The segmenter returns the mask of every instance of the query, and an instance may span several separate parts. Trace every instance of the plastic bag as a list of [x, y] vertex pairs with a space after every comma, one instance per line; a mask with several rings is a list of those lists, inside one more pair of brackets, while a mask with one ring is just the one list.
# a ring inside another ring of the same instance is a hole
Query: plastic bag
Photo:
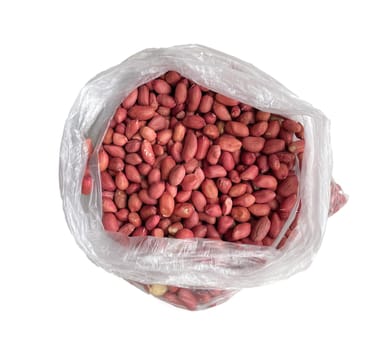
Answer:
[[[203, 46], [188, 45], [161, 49], [148, 49], [134, 55], [118, 65], [99, 74], [85, 85], [74, 104], [65, 125], [60, 154], [60, 185], [65, 215], [70, 229], [78, 245], [95, 264], [115, 274], [148, 291], [148, 285], [165, 285], [182, 287], [210, 293], [209, 302], [205, 303], [202, 308], [225, 301], [239, 289], [253, 287], [286, 278], [308, 267], [320, 247], [329, 213], [336, 211], [345, 203], [346, 197], [339, 187], [333, 186], [333, 200], [331, 204], [332, 158], [330, 139], [330, 123], [323, 113], [300, 99], [278, 82], [253, 66], [236, 58]], [[122, 245], [104, 232], [101, 220], [101, 192], [97, 158], [97, 152], [110, 119], [118, 105], [133, 89], [171, 70], [176, 71], [199, 84], [262, 110], [281, 115], [302, 123], [305, 129], [306, 146], [302, 169], [299, 175], [302, 208], [297, 227], [283, 248], [250, 246], [204, 239], [176, 240], [171, 238], [131, 237]], [[95, 185], [90, 196], [82, 196], [81, 191], [82, 179], [87, 161], [87, 153], [83, 143], [87, 137], [92, 139], [95, 149], [89, 160], [90, 171]], [[175, 299], [166, 301], [179, 306]]]

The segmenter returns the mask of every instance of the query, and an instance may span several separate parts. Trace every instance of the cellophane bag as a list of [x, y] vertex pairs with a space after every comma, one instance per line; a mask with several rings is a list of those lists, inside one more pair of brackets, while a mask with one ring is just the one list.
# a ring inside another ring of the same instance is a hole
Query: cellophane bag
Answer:
[[[341, 188], [332, 179], [332, 155], [330, 139], [330, 122], [322, 112], [298, 97], [274, 79], [250, 64], [218, 51], [198, 45], [186, 45], [160, 49], [147, 49], [132, 56], [120, 64], [97, 75], [83, 87], [70, 112], [64, 128], [60, 154], [60, 186], [65, 216], [69, 227], [78, 245], [96, 265], [130, 282], [136, 286], [176, 306], [191, 309], [204, 309], [224, 302], [240, 289], [254, 287], [286, 278], [307, 268], [320, 248], [328, 217], [342, 207], [348, 199]], [[305, 150], [301, 168], [298, 172], [301, 209], [297, 225], [282, 249], [276, 248], [296, 213], [292, 213], [276, 242], [271, 247], [240, 244], [199, 238], [182, 240], [170, 238], [142, 237], [129, 237], [124, 240], [115, 239], [104, 230], [102, 222], [102, 204], [98, 152], [108, 125], [117, 107], [132, 90], [168, 71], [176, 71], [200, 85], [259, 109], [289, 118], [302, 123], [305, 131]], [[94, 190], [87, 196], [81, 194], [82, 179], [88, 162]], [[85, 139], [91, 139], [94, 146], [93, 152], [89, 155], [85, 146]], [[165, 291], [174, 289], [185, 296], [180, 299]], [[192, 291], [194, 300], [189, 300]]]

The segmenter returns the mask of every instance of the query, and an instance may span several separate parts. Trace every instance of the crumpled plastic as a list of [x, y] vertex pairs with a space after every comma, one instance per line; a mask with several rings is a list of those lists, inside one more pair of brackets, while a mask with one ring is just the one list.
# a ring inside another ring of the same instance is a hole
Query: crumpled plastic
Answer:
[[[104, 269], [138, 285], [156, 284], [171, 285], [197, 289], [218, 289], [227, 290], [229, 296], [238, 289], [258, 286], [286, 278], [305, 269], [310, 265], [322, 242], [329, 213], [333, 213], [345, 204], [347, 197], [332, 179], [332, 153], [330, 139], [330, 121], [322, 112], [298, 97], [270, 76], [250, 64], [218, 51], [200, 45], [187, 45], [158, 49], [147, 49], [132, 56], [120, 64], [97, 75], [84, 86], [72, 107], [65, 125], [60, 152], [60, 186], [65, 216], [69, 227], [77, 243], [91, 261]], [[106, 128], [116, 108], [133, 89], [169, 71], [173, 70], [205, 87], [265, 111], [285, 116], [304, 124], [306, 145], [301, 171], [299, 172], [301, 211], [297, 227], [282, 249], [244, 245], [205, 239], [179, 240], [170, 238], [131, 237], [121, 244], [105, 232], [102, 225], [101, 188], [97, 157], [97, 151], [101, 144]], [[96, 148], [89, 160], [89, 168], [94, 181], [93, 192], [88, 196], [81, 195], [81, 185], [88, 157], [84, 143], [86, 138], [91, 138]]]

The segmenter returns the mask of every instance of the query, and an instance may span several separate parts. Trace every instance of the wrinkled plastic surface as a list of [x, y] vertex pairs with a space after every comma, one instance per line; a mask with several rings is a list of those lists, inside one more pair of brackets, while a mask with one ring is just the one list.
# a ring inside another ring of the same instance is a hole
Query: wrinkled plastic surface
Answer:
[[[330, 191], [332, 167], [332, 157], [330, 141], [330, 122], [322, 112], [300, 99], [277, 81], [253, 66], [236, 58], [203, 46], [189, 45], [160, 49], [148, 49], [136, 54], [120, 64], [98, 75], [86, 84], [80, 93], [71, 110], [65, 126], [60, 155], [60, 184], [64, 210], [69, 227], [79, 246], [95, 264], [125, 279], [145, 284], [157, 284], [174, 285], [189, 288], [236, 289], [256, 286], [286, 278], [308, 267], [321, 244], [329, 212], [334, 212], [330, 205], [331, 195]], [[301, 213], [295, 234], [291, 235], [283, 249], [279, 250], [272, 247], [262, 247], [203, 239], [179, 240], [170, 238], [138, 237], [129, 238], [123, 246], [104, 232], [101, 220], [101, 191], [96, 151], [92, 156], [89, 164], [95, 187], [90, 196], [82, 196], [81, 183], [87, 160], [87, 154], [84, 145], [85, 138], [91, 137], [97, 151], [102, 141], [104, 131], [117, 106], [133, 89], [170, 70], [174, 70], [201, 85], [262, 110], [282, 115], [304, 124], [306, 145], [300, 179]]]

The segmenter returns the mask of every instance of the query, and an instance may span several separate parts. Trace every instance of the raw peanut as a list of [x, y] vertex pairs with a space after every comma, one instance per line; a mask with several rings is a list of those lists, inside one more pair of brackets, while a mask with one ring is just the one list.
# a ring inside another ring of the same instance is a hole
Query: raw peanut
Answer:
[[301, 130], [300, 131], [295, 133], [295, 136], [300, 139], [304, 139], [304, 130], [303, 125], [299, 123], [299, 124], [301, 128]]
[[229, 178], [232, 182], [233, 183], [237, 184], [241, 182], [240, 176], [237, 170], [233, 170], [229, 172], [228, 175]]
[[203, 134], [205, 135], [209, 138], [213, 140], [219, 137], [220, 135], [219, 131], [216, 125], [212, 124], [209, 124], [205, 126], [203, 130]]
[[158, 224], [160, 220], [160, 216], [158, 215], [152, 215], [146, 220], [145, 225], [146, 229], [149, 231], [153, 230]]
[[[128, 221], [128, 217], [129, 213], [128, 209], [124, 208], [118, 210], [115, 214], [118, 220], [124, 222]], [[116, 199], [115, 202], [116, 204]]]
[[245, 169], [240, 175], [240, 179], [244, 181], [251, 180], [255, 179], [259, 172], [259, 171], [258, 167], [254, 165], [251, 165]]
[[146, 220], [151, 216], [156, 214], [157, 213], [157, 209], [156, 206], [155, 206], [146, 205], [141, 208], [139, 213], [142, 220]]
[[161, 219], [158, 225], [158, 227], [165, 231], [167, 231], [169, 226], [171, 225], [171, 220], [168, 218], [165, 218]]
[[146, 228], [144, 227], [139, 227], [135, 228], [135, 229], [132, 234], [132, 237], [138, 237], [147, 236], [148, 233]]
[[125, 150], [129, 153], [134, 153], [138, 151], [139, 151], [141, 145], [141, 141], [139, 140], [130, 140], [125, 146]]
[[273, 171], [274, 176], [279, 180], [284, 180], [288, 175], [289, 171], [288, 166], [284, 163], [280, 163], [280, 167], [278, 169], [274, 170]]
[[125, 155], [125, 151], [124, 150], [121, 146], [111, 145], [104, 145], [104, 149], [108, 154], [109, 156], [124, 159]]
[[197, 212], [195, 210], [190, 217], [186, 219], [183, 220], [184, 227], [190, 229], [191, 229], [195, 226], [199, 224], [199, 216]]
[[136, 103], [138, 95], [138, 89], [135, 89], [126, 97], [122, 103], [122, 104], [125, 109], [129, 109], [130, 108]]
[[225, 177], [223, 177], [216, 180], [216, 185], [219, 191], [224, 194], [227, 194], [232, 186], [232, 184], [231, 180]]
[[186, 134], [183, 147], [181, 156], [184, 161], [188, 161], [193, 158], [195, 157], [197, 150], [198, 145], [197, 142], [197, 138], [194, 132], [190, 130], [188, 130]]
[[157, 204], [157, 200], [153, 197], [150, 196], [148, 190], [146, 189], [141, 189], [138, 194], [138, 195], [142, 202], [148, 205], [153, 205]]
[[201, 187], [202, 191], [206, 198], [217, 198], [218, 196], [218, 190], [213, 180], [211, 179], [206, 179], [202, 182]]
[[103, 190], [110, 191], [115, 191], [116, 187], [115, 183], [112, 177], [108, 172], [105, 171], [100, 173], [101, 181], [101, 185]]
[[136, 227], [140, 227], [142, 225], [142, 221], [138, 213], [134, 212], [132, 212], [128, 214], [128, 219], [129, 223], [130, 223]]
[[159, 103], [158, 103], [156, 94], [152, 92], [150, 92], [149, 97], [149, 106], [153, 108], [155, 110], [157, 110], [159, 106]]
[[176, 202], [181, 203], [187, 202], [190, 198], [192, 193], [192, 191], [178, 191], [175, 197]]
[[194, 234], [193, 233], [190, 229], [184, 228], [179, 230], [178, 230], [176, 234], [175, 233], [175, 238], [182, 239], [194, 238]]
[[238, 121], [246, 125], [253, 124], [255, 123], [255, 115], [253, 111], [246, 111], [239, 116]]
[[151, 106], [145, 106], [135, 105], [128, 110], [128, 115], [131, 119], [142, 120], [147, 120], [151, 119], [154, 115], [155, 111]]
[[233, 136], [225, 134], [218, 139], [218, 144], [221, 148], [224, 151], [233, 152], [241, 149], [242, 145], [242, 142]]
[[139, 87], [138, 91], [138, 95], [137, 102], [139, 105], [148, 106], [149, 104], [149, 96], [150, 92], [148, 86], [144, 85], [143, 85]]
[[296, 133], [296, 132], [300, 132], [302, 128], [300, 124], [295, 121], [294, 121], [290, 119], [285, 119], [282, 123], [282, 127], [289, 132]]
[[290, 213], [296, 203], [297, 197], [296, 193], [294, 193], [283, 199], [280, 205], [280, 209], [279, 207], [280, 212], [283, 212]]
[[195, 174], [187, 174], [182, 181], [181, 186], [184, 191], [189, 191], [194, 189], [198, 181], [198, 180]]
[[295, 161], [295, 155], [289, 152], [279, 152], [275, 154], [278, 157], [279, 161], [287, 164]]
[[129, 164], [125, 165], [125, 174], [128, 180], [132, 182], [139, 183], [141, 182], [141, 177], [139, 172], [136, 167], [133, 166]]
[[260, 137], [248, 136], [249, 137], [244, 137], [242, 141], [242, 147], [246, 150], [250, 152], [258, 152], [262, 150], [264, 146], [265, 142], [265, 139]]
[[[128, 120], [127, 119], [126, 124], [125, 134], [129, 141], [136, 133], [137, 133], [140, 127], [140, 121], [138, 120]], [[127, 151], [128, 153], [128, 150]]]
[[167, 286], [158, 284], [154, 284], [149, 286], [149, 293], [155, 296], [156, 297], [160, 297], [164, 295], [167, 291]]
[[235, 161], [231, 153], [226, 151], [224, 151], [221, 156], [220, 159], [219, 163], [223, 166], [226, 171], [230, 171], [234, 169], [235, 167]]
[[233, 218], [229, 216], [221, 216], [218, 220], [217, 226], [217, 230], [221, 235], [226, 233], [234, 224], [235, 222]]
[[140, 189], [140, 184], [138, 183], [130, 183], [126, 191], [127, 194], [129, 195], [136, 192]]
[[142, 163], [142, 159], [138, 154], [134, 153], [130, 153], [125, 156], [125, 162], [130, 165], [137, 165], [141, 163]]
[[262, 173], [262, 174], [268, 171], [269, 169], [268, 159], [267, 156], [263, 155], [262, 155], [258, 157], [257, 156], [256, 163], [260, 173]]
[[186, 173], [191, 173], [195, 171], [199, 165], [200, 162], [197, 159], [193, 158], [184, 164], [184, 167], [186, 171]]
[[276, 194], [274, 191], [266, 189], [267, 190], [259, 190], [253, 193], [256, 203], [261, 204], [267, 203], [274, 199], [276, 195]]
[[122, 209], [126, 208], [127, 202], [127, 195], [125, 191], [125, 190], [118, 189], [114, 194], [114, 201], [116, 205], [117, 208]]
[[267, 235], [269, 231], [271, 224], [270, 220], [267, 216], [263, 216], [265, 217], [262, 217], [253, 225], [250, 236], [250, 239], [254, 241], [262, 241]]
[[226, 106], [235, 106], [239, 104], [240, 103], [236, 100], [220, 94], [216, 94], [215, 99], [220, 103]]
[[135, 229], [135, 225], [134, 227], [131, 223], [126, 223], [128, 224], [125, 224], [120, 228], [118, 232], [122, 233], [128, 236], [132, 234]]
[[100, 173], [108, 168], [109, 161], [109, 157], [107, 151], [106, 153], [102, 147], [99, 152], [99, 167]]
[[263, 246], [270, 246], [272, 245], [274, 240], [271, 238], [267, 236], [268, 237], [266, 237], [262, 240]]
[[183, 224], [180, 222], [176, 222], [168, 226], [168, 234], [174, 236], [179, 230], [183, 229]]
[[263, 153], [268, 155], [274, 153], [276, 153], [285, 149], [285, 144], [284, 140], [278, 139], [270, 139], [266, 141], [262, 150]]
[[170, 217], [173, 213], [175, 206], [174, 198], [167, 192], [164, 192], [159, 201], [159, 210], [162, 217]]
[[198, 212], [203, 212], [205, 207], [207, 203], [205, 196], [200, 192], [198, 191], [193, 191], [191, 195], [191, 200], [195, 208]]
[[270, 175], [259, 175], [253, 180], [253, 184], [258, 187], [261, 188], [269, 189], [274, 191], [277, 187], [277, 181], [275, 177]]
[[[221, 239], [220, 235], [213, 224], [208, 224], [207, 227], [207, 238], [212, 239], [216, 239], [220, 240]], [[217, 219], [215, 218], [214, 218], [215, 220]]]
[[155, 131], [149, 127], [147, 126], [145, 126], [140, 129], [140, 134], [143, 138], [144, 139], [149, 140], [147, 141], [151, 142], [155, 141], [157, 136]]
[[113, 120], [110, 120], [109, 127], [113, 128], [114, 129], [115, 128], [117, 124], [115, 119], [111, 119]]
[[128, 199], [128, 208], [130, 211], [131, 212], [138, 212], [141, 208], [143, 203], [142, 202], [137, 193], [133, 193]]
[[159, 94], [167, 94], [171, 93], [172, 89], [170, 85], [165, 81], [161, 79], [156, 79], [152, 81], [152, 86], [155, 91]]
[[297, 193], [298, 187], [298, 180], [296, 175], [290, 175], [285, 179], [278, 185], [277, 192], [280, 196], [285, 197], [287, 197], [293, 194]]
[[102, 198], [108, 198], [113, 199], [114, 197], [114, 192], [110, 191], [102, 191]]
[[282, 223], [280, 218], [278, 214], [275, 212], [273, 213], [272, 213], [270, 221], [271, 222], [269, 231], [269, 235], [273, 238], [277, 238], [280, 232], [282, 227]]
[[169, 125], [169, 121], [167, 119], [160, 115], [156, 115], [151, 119], [147, 125], [149, 127], [155, 131], [159, 131], [162, 130], [167, 129]]
[[118, 124], [115, 128], [115, 133], [123, 135], [125, 134], [125, 131], [126, 127], [124, 123], [122, 123]]
[[185, 127], [192, 129], [200, 130], [206, 126], [206, 122], [205, 122], [204, 118], [201, 117], [197, 115], [187, 115], [183, 120], [182, 122]]
[[[176, 106], [176, 102], [175, 100], [172, 96], [165, 94], [161, 94], [157, 96], [157, 100], [160, 105], [167, 108], [173, 108]], [[170, 114], [170, 110], [166, 112], [163, 111], [164, 114], [161, 115], [168, 115]], [[157, 112], [160, 114], [161, 114], [159, 111]]]
[[232, 232], [229, 233], [228, 237], [227, 237], [229, 241], [236, 241], [242, 239], [243, 239], [249, 236], [251, 232], [251, 224], [249, 223], [242, 223], [237, 225], [233, 228]]
[[161, 175], [161, 179], [164, 180], [168, 180], [170, 172], [175, 168], [176, 164], [175, 160], [170, 156], [166, 156], [161, 162], [160, 165]]
[[260, 110], [256, 112], [256, 120], [261, 121], [268, 121], [270, 118], [270, 113], [268, 112], [260, 111]]
[[209, 95], [205, 94], [201, 99], [199, 107], [199, 111], [202, 113], [206, 113], [210, 111], [212, 109], [213, 101], [213, 97]]
[[289, 144], [288, 149], [290, 152], [295, 153], [300, 153], [304, 152], [305, 141], [303, 140], [297, 140], [299, 141], [295, 141]]
[[165, 184], [163, 181], [159, 181], [150, 185], [149, 189], [148, 187], [148, 192], [149, 196], [155, 199], [159, 199], [161, 197], [165, 190]]
[[279, 133], [280, 129], [280, 125], [279, 121], [275, 120], [273, 120], [269, 122], [268, 127], [263, 136], [268, 139], [273, 139], [277, 137]]
[[90, 194], [92, 190], [93, 180], [91, 176], [92, 175], [87, 174], [83, 176], [82, 183], [81, 193], [85, 195], [89, 195]]
[[237, 206], [239, 207], [233, 207], [231, 211], [231, 215], [234, 219], [235, 220], [239, 222], [248, 222], [250, 219], [250, 213], [247, 208]]
[[119, 172], [124, 170], [125, 165], [124, 161], [120, 158], [118, 158], [114, 157], [116, 158], [111, 158], [108, 165], [108, 169], [111, 170], [115, 172]]
[[[198, 302], [196, 298], [193, 293], [189, 290], [188, 289], [180, 288], [177, 294], [178, 297], [181, 302], [187, 309], [192, 310], [196, 310]], [[190, 237], [185, 237], [188, 238], [192, 238]], [[178, 237], [181, 238], [183, 237]]]
[[113, 232], [117, 232], [118, 231], [120, 226], [118, 221], [116, 217], [113, 213], [104, 213], [103, 215], [102, 222], [105, 230]]
[[123, 146], [128, 142], [128, 138], [126, 136], [115, 132], [113, 135], [113, 144], [117, 145], [118, 146]]
[[199, 212], [199, 217], [200, 221], [203, 221], [207, 223], [212, 225], [215, 224], [216, 220], [216, 218], [214, 217], [212, 217], [203, 212]]
[[228, 121], [225, 126], [225, 131], [227, 134], [239, 137], [245, 137], [249, 136], [249, 131], [248, 127], [244, 124], [239, 122], [233, 121]]
[[243, 195], [234, 199], [233, 201], [233, 205], [238, 206], [249, 207], [255, 203], [255, 197], [251, 194], [247, 193]]
[[287, 131], [284, 129], [280, 129], [280, 131], [278, 137], [283, 140], [284, 140], [285, 144], [288, 145], [292, 142], [293, 138], [293, 134], [292, 133]]
[[175, 92], [175, 100], [177, 104], [183, 104], [186, 102], [188, 94], [188, 89], [187, 84], [186, 84], [182, 81], [176, 85]]
[[232, 200], [229, 196], [225, 195], [224, 195], [220, 198], [221, 202], [221, 207], [223, 215], [228, 215], [231, 213], [233, 205], [233, 201]]
[[245, 165], [253, 165], [255, 162], [257, 157], [257, 153], [245, 151], [242, 151], [240, 154], [240, 160], [235, 163], [239, 163], [241, 161]]
[[153, 184], [159, 182], [161, 179], [161, 173], [159, 169], [157, 168], [153, 168], [148, 174], [147, 178], [148, 184]]
[[278, 170], [280, 167], [280, 161], [277, 155], [275, 154], [271, 154], [270, 156], [269, 154], [268, 161], [269, 166], [272, 170], [273, 171]]
[[223, 121], [229, 121], [232, 119], [230, 114], [228, 110], [225, 105], [222, 104], [217, 102], [214, 102], [213, 105], [213, 111], [217, 117], [219, 119]]
[[193, 234], [194, 232], [194, 237], [199, 238], [204, 238], [206, 236], [207, 232], [207, 228], [206, 226], [201, 224], [202, 225], [197, 225], [192, 228]]
[[103, 144], [110, 144], [112, 143], [113, 133], [113, 129], [110, 127], [109, 127], [106, 132], [103, 140]]
[[185, 136], [186, 131], [186, 127], [180, 122], [177, 122], [173, 128], [173, 140], [176, 142], [182, 142]]
[[225, 177], [227, 173], [227, 172], [224, 167], [223, 167], [219, 165], [213, 165], [209, 166], [204, 169], [204, 173], [206, 178], [214, 178]]
[[272, 210], [277, 210], [279, 207], [279, 203], [276, 198], [272, 200], [267, 203], [267, 204], [270, 208]]
[[157, 143], [161, 145], [166, 145], [171, 140], [172, 136], [172, 130], [168, 129], [160, 131], [159, 131], [157, 135]]
[[[213, 165], [217, 164], [220, 158], [221, 154], [221, 149], [219, 145], [213, 145], [209, 148], [206, 159], [209, 164]], [[225, 176], [224, 174], [223, 176]]]
[[241, 110], [239, 106], [233, 106], [231, 109], [231, 116], [232, 118], [236, 118], [240, 116], [241, 112]]
[[194, 172], [194, 176], [195, 175], [197, 180], [194, 187], [193, 186], [193, 190], [195, 190], [199, 188], [201, 184], [204, 180], [205, 179], [205, 175], [203, 171], [200, 167], [197, 167]]
[[[205, 114], [204, 117], [207, 124], [215, 124], [215, 123], [217, 119], [216, 115], [214, 113], [210, 112], [209, 112]], [[219, 133], [220, 135], [220, 130]]]
[[150, 165], [146, 163], [142, 163], [138, 165], [137, 168], [140, 174], [140, 175], [144, 176], [147, 176], [151, 170], [152, 169], [151, 165]]
[[246, 184], [242, 183], [237, 184], [233, 185], [229, 191], [229, 196], [234, 197], [238, 197], [243, 195], [244, 194], [245, 194], [247, 188]]
[[195, 209], [191, 203], [177, 203], [175, 206], [173, 214], [178, 216], [185, 219], [185, 218], [189, 218], [193, 213]]
[[174, 186], [177, 186], [181, 184], [186, 174], [186, 173], [185, 169], [183, 165], [178, 165], [172, 168], [169, 174], [169, 183]]
[[172, 71], [170, 71], [165, 74], [165, 78], [166, 82], [173, 86], [173, 85], [177, 85], [175, 84], [180, 81], [181, 77], [181, 76], [178, 72]]
[[199, 86], [198, 85], [194, 85], [188, 90], [188, 94], [187, 111], [190, 112], [195, 112], [198, 108], [200, 104], [202, 96], [201, 90]]
[[146, 162], [151, 165], [153, 165], [155, 161], [155, 156], [153, 152], [152, 146], [148, 140], [143, 140], [141, 144], [141, 153], [142, 159]]
[[260, 121], [253, 125], [252, 126], [249, 131], [251, 136], [259, 137], [263, 135], [267, 131], [268, 127], [268, 123], [264, 121]]
[[271, 210], [270, 206], [267, 204], [252, 204], [248, 209], [251, 213], [252, 215], [257, 216], [268, 216]]
[[222, 215], [222, 211], [220, 205], [216, 204], [207, 204], [205, 208], [205, 213], [208, 215], [215, 217], [220, 217]]
[[151, 235], [154, 237], [163, 238], [164, 236], [164, 230], [160, 228], [156, 228], [151, 231]]
[[197, 160], [201, 160], [205, 158], [207, 155], [208, 150], [210, 146], [210, 142], [208, 138], [204, 135], [202, 135], [198, 137], [197, 142], [197, 150], [195, 156], [195, 157]]
[[124, 174], [123, 172], [119, 172], [116, 176], [115, 179], [116, 187], [120, 190], [125, 190], [127, 189], [129, 184], [128, 180]]

